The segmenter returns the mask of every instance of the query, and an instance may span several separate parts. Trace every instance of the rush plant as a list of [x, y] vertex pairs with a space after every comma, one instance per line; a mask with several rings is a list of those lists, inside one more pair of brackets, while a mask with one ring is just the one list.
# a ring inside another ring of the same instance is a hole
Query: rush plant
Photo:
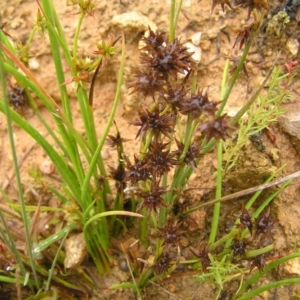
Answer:
[[[74, 231], [82, 233], [88, 254], [101, 274], [108, 272], [113, 264], [110, 241], [112, 237], [122, 237], [122, 233], [134, 226], [139, 229], [130, 231], [148, 251], [141, 257], [136, 257], [131, 253], [125, 256], [132, 275], [132, 281], [113, 286], [131, 288], [140, 296], [142, 288], [150, 282], [158, 281], [172, 274], [179, 264], [190, 264], [193, 269], [198, 271], [197, 280], [209, 282], [217, 286], [219, 296], [225, 283], [235, 278], [240, 278], [242, 284], [234, 297], [238, 299], [248, 299], [264, 290], [297, 281], [280, 281], [269, 286], [248, 291], [264, 274], [288, 259], [299, 257], [298, 252], [276, 260], [269, 254], [274, 248], [273, 240], [269, 236], [274, 222], [268, 205], [287, 184], [285, 183], [268, 197], [257, 208], [254, 204], [262, 190], [257, 190], [245, 205], [230, 232], [218, 237], [223, 189], [222, 185], [227, 171], [234, 166], [241, 148], [245, 145], [249, 135], [267, 128], [281, 112], [278, 106], [288, 95], [288, 82], [292, 77], [293, 62], [288, 63], [288, 74], [283, 74], [276, 68], [272, 69], [250, 99], [232, 119], [223, 111], [240, 74], [243, 70], [247, 55], [263, 21], [261, 15], [252, 9], [264, 11], [268, 8], [265, 0], [259, 5], [252, 1], [246, 3], [253, 16], [243, 28], [235, 33], [234, 47], [239, 45], [241, 56], [234, 66], [233, 73], [229, 77], [230, 57], [226, 60], [219, 99], [211, 99], [208, 90], [197, 84], [197, 64], [188, 48], [175, 33], [182, 2], [171, 0], [169, 32], [148, 28], [148, 34], [142, 38], [144, 46], [141, 50], [139, 66], [132, 70], [129, 92], [138, 94], [145, 100], [137, 111], [137, 115], [130, 123], [136, 132], [140, 147], [137, 153], [127, 153], [125, 143], [127, 139], [114, 121], [122, 87], [125, 59], [125, 41], [123, 33], [118, 38], [95, 45], [94, 58], [83, 57], [78, 48], [78, 41], [85, 18], [93, 15], [95, 1], [71, 1], [79, 13], [73, 44], [69, 47], [53, 3], [47, 0], [38, 2], [37, 21], [25, 45], [12, 43], [4, 31], [0, 30], [0, 78], [2, 91], [0, 105], [0, 110], [6, 117], [8, 134], [10, 141], [19, 195], [18, 204], [14, 203], [5, 192], [1, 191], [7, 203], [0, 210], [0, 253], [1, 281], [26, 285], [41, 299], [48, 297], [65, 297], [65, 290], [78, 297], [84, 297], [84, 292], [79, 282], [71, 283], [65, 278], [54, 274], [62, 268], [66, 254], [62, 248], [66, 240]], [[178, 205], [192, 174], [203, 156], [216, 148], [217, 162], [215, 201], [203, 205], [214, 205], [209, 237], [201, 246], [190, 249], [191, 257], [182, 262], [180, 240], [185, 233], [183, 225], [199, 206], [191, 207], [177, 215], [173, 210]], [[57, 198], [61, 204], [59, 208], [26, 205], [13, 136], [15, 124], [31, 136], [46, 153], [54, 164], [60, 176], [61, 184], [58, 188], [46, 183], [38, 172], [30, 172], [43, 188]], [[94, 120], [93, 107], [95, 79], [100, 69], [107, 67], [107, 61], [116, 55], [120, 57], [117, 85], [111, 111], [104, 129], [99, 133]], [[49, 36], [57, 83], [62, 103], [57, 103], [28, 67], [31, 43], [38, 33]], [[32, 230], [42, 211], [50, 215], [53, 211], [62, 213], [64, 226], [46, 237]], [[15, 237], [7, 221], [9, 215], [23, 223], [26, 248], [23, 252], [17, 249]], [[71, 84], [75, 92], [86, 135], [82, 136], [74, 125], [74, 115], [66, 84]], [[23, 105], [29, 105], [54, 142], [39, 133], [21, 114]], [[117, 151], [116, 168], [105, 166], [101, 154], [105, 143]], [[93, 279], [79, 265], [76, 275], [83, 279], [85, 285], [93, 286]], [[52, 116], [50, 123], [46, 121], [35, 101], [38, 97]], [[232, 7], [230, 1], [213, 1], [212, 9], [219, 3], [223, 9]], [[8, 91], [7, 79], [9, 75], [15, 79], [17, 86]], [[51, 267], [38, 262], [45, 257], [50, 257]], [[248, 268], [239, 266], [244, 259], [250, 263]], [[267, 82], [269, 83], [267, 93], [261, 93]], [[66, 76], [64, 64], [68, 66], [70, 74]], [[238, 134], [237, 140], [232, 138], [234, 133]], [[250, 272], [258, 268], [257, 274]]]

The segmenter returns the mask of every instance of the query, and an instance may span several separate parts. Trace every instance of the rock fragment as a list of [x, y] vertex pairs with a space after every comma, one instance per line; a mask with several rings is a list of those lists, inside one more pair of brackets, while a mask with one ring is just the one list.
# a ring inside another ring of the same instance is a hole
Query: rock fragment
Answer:
[[132, 40], [137, 39], [135, 38], [140, 38], [141, 34], [148, 30], [148, 26], [150, 26], [152, 30], [156, 30], [156, 26], [150, 19], [145, 16], [134, 11], [126, 13], [114, 16], [111, 22], [111, 26], [114, 31], [120, 31], [120, 30], [124, 31], [126, 37], [131, 39]]
[[66, 269], [70, 269], [75, 268], [81, 264], [85, 258], [87, 254], [86, 246], [83, 233], [78, 233], [80, 234], [75, 234], [71, 236], [66, 240], [65, 244], [65, 248], [66, 256], [64, 261], [64, 265]]
[[296, 56], [298, 54], [299, 48], [299, 41], [297, 39], [293, 38], [289, 38], [286, 44], [286, 47], [293, 56]]
[[290, 135], [292, 143], [299, 154], [300, 152], [300, 113], [298, 109], [293, 109], [295, 110], [286, 113], [278, 118], [278, 122], [280, 126], [286, 133]]

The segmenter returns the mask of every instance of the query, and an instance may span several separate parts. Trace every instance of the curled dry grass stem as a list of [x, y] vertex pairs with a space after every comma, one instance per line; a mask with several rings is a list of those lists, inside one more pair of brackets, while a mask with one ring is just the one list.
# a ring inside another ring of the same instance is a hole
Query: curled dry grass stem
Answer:
[[296, 172], [279, 179], [277, 179], [269, 183], [264, 184], [254, 187], [241, 191], [225, 196], [219, 199], [215, 199], [202, 204], [195, 207], [186, 211], [186, 213], [190, 213], [203, 207], [212, 205], [219, 202], [223, 202], [238, 198], [263, 190], [280, 184], [300, 177], [300, 171]]

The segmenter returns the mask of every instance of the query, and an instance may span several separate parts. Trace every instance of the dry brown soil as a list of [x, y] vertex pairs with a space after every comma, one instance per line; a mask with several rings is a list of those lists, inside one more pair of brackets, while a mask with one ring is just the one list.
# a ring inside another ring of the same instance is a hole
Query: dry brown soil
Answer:
[[[241, 8], [227, 9], [224, 14], [219, 6], [210, 14], [211, 0], [184, 0], [178, 24], [178, 32], [183, 42], [187, 41], [195, 32], [202, 32], [201, 48], [202, 56], [198, 72], [198, 84], [200, 88], [209, 88], [209, 97], [215, 101], [219, 99], [221, 79], [225, 61], [224, 55], [228, 54], [234, 40], [232, 32], [246, 22], [247, 12]], [[86, 18], [83, 22], [79, 40], [79, 52], [84, 56], [93, 56], [98, 41], [109, 38], [109, 34], [119, 35], [118, 29], [111, 26], [113, 16], [128, 12], [134, 11], [146, 16], [161, 30], [168, 31], [169, 5], [170, 1], [148, 0], [141, 1], [135, 0], [101, 0], [94, 16]], [[256, 167], [267, 160], [267, 168], [286, 166], [281, 175], [286, 175], [299, 170], [300, 158], [289, 137], [276, 124], [273, 128], [276, 135], [276, 141], [272, 143], [266, 135], [263, 138], [267, 148], [266, 153], [261, 153], [249, 143], [238, 168], [225, 188], [229, 193], [263, 183], [263, 178], [257, 179]], [[249, 77], [241, 75], [230, 97], [229, 110], [236, 111], [251, 95], [273, 63], [278, 51], [282, 50], [277, 63], [282, 66], [290, 59], [295, 59], [285, 47], [287, 37], [284, 32], [282, 38], [262, 34], [248, 58], [247, 66]], [[283, 255], [300, 247], [300, 232], [299, 181], [295, 180], [291, 185], [274, 200], [271, 206], [271, 214], [276, 221], [272, 233], [275, 239], [276, 255]], [[215, 291], [207, 284], [196, 283], [188, 269], [184, 269], [176, 273], [166, 280], [151, 285], [143, 291], [143, 299], [215, 299]], [[10, 35], [13, 42], [26, 41], [34, 22], [37, 11], [37, 3], [33, 0], [5, 0], [0, 2], [0, 11], [2, 15], [2, 23], [7, 23], [4, 30]], [[19, 160], [23, 160], [20, 167], [23, 182], [28, 203], [36, 205], [36, 198], [31, 195], [35, 184], [27, 171], [41, 167], [47, 160], [46, 154], [35, 142], [18, 128], [14, 126], [14, 136]], [[99, 76], [95, 92], [94, 113], [100, 136], [109, 114], [115, 91], [118, 61], [116, 58]], [[55, 83], [54, 69], [48, 39], [34, 38], [30, 51], [40, 66], [34, 72], [36, 77], [56, 101], [60, 101], [58, 87]], [[212, 153], [201, 161], [190, 185], [200, 189], [186, 194], [184, 201], [188, 201], [192, 204], [199, 202], [202, 196], [208, 195], [209, 200], [213, 198], [214, 179], [216, 155]], [[0, 183], [12, 198], [17, 199], [16, 186], [13, 173], [12, 160], [4, 117], [0, 114], [0, 160], [1, 164]], [[129, 279], [129, 274], [121, 271], [116, 264], [111, 274], [102, 277], [95, 275], [98, 285], [90, 294], [89, 299], [135, 299], [134, 294], [127, 290], [110, 291], [108, 287], [112, 284]], [[127, 124], [136, 114], [140, 99], [129, 95], [125, 83], [121, 103], [118, 109], [116, 120], [125, 137], [134, 140], [136, 133], [136, 128]], [[76, 8], [65, 5], [65, 1], [53, 0], [68, 41], [72, 40], [77, 22]], [[126, 37], [127, 41], [127, 50], [125, 82], [130, 82], [130, 68], [138, 64], [138, 45], [139, 33], [129, 32]], [[208, 208], [198, 213], [198, 229], [191, 239], [186, 236], [187, 244], [196, 244], [206, 236], [212, 211]], [[255, 299], [296, 299], [294, 293], [300, 289], [297, 285], [275, 289]], [[224, 206], [221, 219], [223, 228], [219, 230], [226, 230], [240, 209], [243, 201], [234, 201]], [[297, 76], [295, 82], [291, 87], [292, 101], [284, 106], [287, 111], [298, 110], [299, 84]], [[23, 111], [23, 116], [42, 134], [47, 133], [29, 107]], [[294, 274], [287, 274], [287, 270], [280, 268], [266, 278], [263, 283], [294, 276], [300, 276], [300, 269]], [[84, 129], [78, 106], [73, 96], [72, 105], [76, 127], [84, 135]], [[226, 287], [228, 293], [223, 299], [229, 299], [230, 293], [237, 289], [238, 281]], [[114, 155], [112, 150], [106, 147], [102, 155], [108, 160]], [[278, 148], [278, 158], [272, 162], [267, 154]], [[41, 112], [46, 121], [52, 118], [45, 108], [41, 107]], [[128, 152], [132, 154], [136, 145], [133, 141], [126, 146]], [[49, 204], [50, 199], [43, 199], [43, 204]], [[294, 35], [300, 31], [293, 26]], [[66, 68], [66, 78], [71, 77]], [[279, 4], [273, 1], [272, 8]], [[296, 266], [300, 267], [300, 262], [294, 262]], [[9, 78], [9, 82], [13, 85], [13, 79]], [[51, 180], [55, 177], [55, 170]]]

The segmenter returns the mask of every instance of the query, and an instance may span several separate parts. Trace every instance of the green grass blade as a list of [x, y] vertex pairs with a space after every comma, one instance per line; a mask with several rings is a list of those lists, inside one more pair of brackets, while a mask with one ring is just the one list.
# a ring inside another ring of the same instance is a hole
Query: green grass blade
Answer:
[[6, 88], [6, 84], [5, 80], [6, 76], [4, 68], [3, 59], [3, 54], [1, 44], [0, 47], [0, 81], [2, 94], [4, 98], [4, 102], [1, 102], [2, 108], [2, 112], [6, 115], [7, 125], [7, 129], [10, 142], [11, 150], [10, 148], [13, 159], [13, 163], [19, 196], [19, 200], [21, 207], [21, 213], [24, 226], [25, 236], [26, 245], [29, 256], [30, 264], [34, 279], [36, 287], [39, 288], [40, 284], [36, 271], [35, 266], [35, 262], [33, 256], [31, 252], [32, 246], [30, 238], [29, 227], [29, 222], [26, 211], [22, 185], [18, 162], [13, 134], [11, 115], [12, 110], [9, 108], [8, 99]]
[[245, 300], [252, 299], [265, 291], [267, 291], [273, 289], [277, 287], [294, 284], [295, 283], [300, 283], [300, 278], [290, 278], [288, 279], [282, 280], [273, 282], [262, 286], [259, 288], [253, 290], [238, 298], [236, 299], [239, 300]]
[[[79, 200], [81, 199], [81, 193], [79, 185], [78, 187], [77, 179], [74, 173], [63, 158], [54, 149], [40, 133], [30, 124], [25, 120], [18, 114], [10, 108], [8, 109], [11, 120], [12, 120], [32, 137], [45, 151], [50, 158], [55, 164], [64, 181], [65, 181], [74, 195], [75, 198]], [[0, 111], [4, 112], [4, 104], [1, 100], [0, 105]]]
[[61, 242], [54, 258], [50, 269], [49, 272], [48, 278], [46, 284], [45, 282], [45, 286], [46, 290], [49, 290], [51, 281], [54, 273], [56, 264], [59, 257], [60, 252], [68, 235], [70, 231], [67, 231]]
[[47, 249], [48, 248], [55, 242], [63, 238], [71, 231], [76, 227], [76, 223], [72, 223], [66, 226], [58, 232], [50, 236], [42, 241], [38, 243], [39, 244], [32, 249], [34, 250], [32, 250], [35, 256], [39, 255], [42, 251]]
[[[218, 148], [218, 158], [217, 175], [217, 179], [216, 194], [215, 199], [220, 199], [222, 195], [221, 196], [222, 190], [223, 174], [222, 165], [223, 145], [222, 141], [219, 141]], [[208, 242], [209, 245], [215, 242], [216, 236], [217, 236], [219, 220], [221, 207], [221, 203], [216, 203], [214, 206], [213, 217], [210, 234]]]
[[234, 299], [242, 299], [238, 297], [244, 294], [250, 286], [252, 286], [258, 282], [263, 276], [271, 272], [271, 270], [288, 261], [289, 260], [300, 257], [300, 252], [297, 252], [283, 257], [270, 263], [266, 266], [260, 271], [258, 271], [254, 274], [245, 282], [243, 284], [237, 295]]
[[113, 105], [110, 116], [101, 139], [94, 154], [91, 162], [86, 174], [82, 189], [82, 202], [84, 202], [87, 194], [90, 181], [90, 179], [93, 173], [101, 151], [104, 144], [109, 131], [112, 125], [120, 97], [123, 78], [124, 69], [125, 63], [125, 40], [124, 35], [123, 33], [122, 44], [122, 51], [121, 64], [120, 66], [118, 79], [117, 88]]
[[[22, 83], [22, 86], [30, 88], [53, 114], [58, 127], [63, 129], [65, 125], [70, 133], [70, 137], [71, 141], [75, 140], [80, 146], [88, 161], [90, 160], [89, 148], [85, 141], [79, 133], [74, 127], [72, 123], [68, 120], [61, 110], [57, 103], [53, 100], [49, 94], [39, 83], [33, 75], [22, 63], [16, 56], [3, 46], [5, 52], [13, 61], [25, 74], [25, 76], [18, 71], [13, 67], [8, 64], [4, 63], [5, 70], [14, 76], [18, 82]], [[63, 137], [67, 136], [64, 133], [62, 136]]]

